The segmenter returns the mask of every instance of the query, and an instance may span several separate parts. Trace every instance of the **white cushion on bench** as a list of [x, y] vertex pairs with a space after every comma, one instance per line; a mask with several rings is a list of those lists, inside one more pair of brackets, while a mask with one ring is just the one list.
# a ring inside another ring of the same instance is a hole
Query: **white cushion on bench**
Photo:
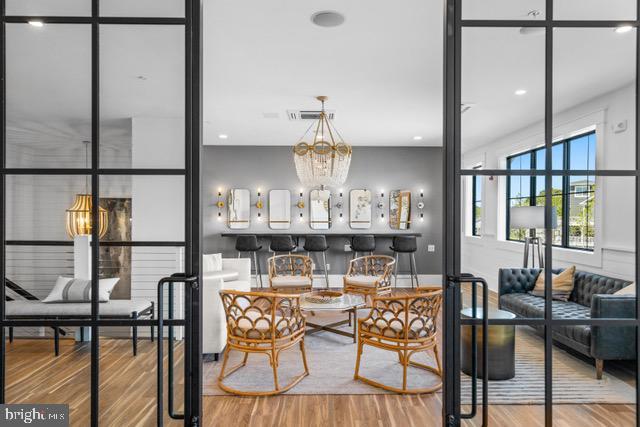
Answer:
[[[46, 317], [82, 316], [91, 317], [91, 303], [44, 303], [40, 301], [21, 301], [6, 301], [6, 317], [21, 316]], [[129, 317], [134, 310], [139, 313], [145, 310], [151, 306], [151, 301], [145, 300], [110, 300], [110, 302], [99, 303], [99, 312], [101, 316]]]

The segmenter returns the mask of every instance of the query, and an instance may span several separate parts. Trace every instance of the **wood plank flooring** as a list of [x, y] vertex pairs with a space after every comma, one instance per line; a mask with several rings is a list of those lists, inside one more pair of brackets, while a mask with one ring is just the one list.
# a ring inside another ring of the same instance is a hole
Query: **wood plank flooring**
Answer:
[[[252, 398], [229, 396], [204, 396], [204, 426], [296, 427], [301, 426], [441, 426], [441, 393], [421, 396], [376, 395], [299, 395]], [[47, 339], [16, 339], [12, 344], [7, 343], [7, 403], [70, 403], [72, 426], [89, 426], [90, 390], [90, 344], [76, 344], [70, 339], [61, 339], [61, 355], [54, 358], [52, 341]], [[138, 357], [132, 357], [130, 340], [125, 339], [103, 339], [101, 343], [100, 374], [100, 421], [103, 426], [155, 426], [156, 390], [155, 345], [144, 339], [140, 339]], [[635, 407], [631, 405], [559, 405], [554, 408], [554, 427], [622, 427], [635, 425]], [[490, 407], [490, 426], [533, 427], [544, 426], [544, 407], [540, 405], [504, 405]], [[176, 346], [176, 401], [181, 402], [181, 379], [182, 345]], [[182, 424], [165, 416], [165, 426], [176, 426]], [[478, 416], [477, 420], [463, 422], [464, 426], [481, 426]]]

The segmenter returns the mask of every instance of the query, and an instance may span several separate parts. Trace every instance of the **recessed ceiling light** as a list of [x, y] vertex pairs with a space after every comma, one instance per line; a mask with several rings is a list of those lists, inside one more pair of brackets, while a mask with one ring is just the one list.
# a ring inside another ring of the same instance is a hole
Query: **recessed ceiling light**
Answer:
[[311, 21], [316, 25], [323, 27], [335, 27], [340, 25], [344, 23], [345, 19], [344, 15], [334, 11], [321, 11], [314, 13], [311, 17]]
[[617, 33], [625, 33], [630, 32], [633, 28], [632, 26], [626, 25], [625, 26], [621, 26], [616, 28], [615, 31]]
[[224, 134], [219, 134], [218, 137], [220, 139], [228, 139], [228, 135]]
[[43, 27], [43, 25], [44, 25], [42, 21], [30, 20], [32, 21], [28, 21], [28, 24], [35, 27]]
[[414, 135], [413, 140], [418, 141], [422, 140], [424, 138], [421, 136], [415, 136]]
[[515, 91], [515, 95], [520, 96], [525, 95], [527, 92], [527, 90], [523, 89], [519, 89]]

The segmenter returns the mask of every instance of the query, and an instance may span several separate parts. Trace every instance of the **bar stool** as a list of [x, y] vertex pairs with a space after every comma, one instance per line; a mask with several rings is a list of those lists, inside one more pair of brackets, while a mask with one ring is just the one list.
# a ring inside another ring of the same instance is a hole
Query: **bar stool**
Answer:
[[397, 279], [399, 259], [399, 253], [405, 253], [410, 254], [410, 266], [411, 282], [412, 288], [414, 287], [413, 282], [415, 275], [416, 285], [418, 287], [418, 280], [417, 269], [415, 259], [415, 253], [417, 250], [417, 241], [415, 236], [394, 236], [392, 244], [390, 248], [394, 253], [395, 259], [396, 261], [394, 274], [395, 278], [395, 282], [394, 286], [397, 287]]
[[352, 259], [358, 258], [358, 252], [368, 252], [371, 256], [376, 249], [375, 238], [373, 235], [357, 235], [352, 237], [351, 244], [351, 250], [353, 251], [353, 255]]
[[270, 250], [276, 254], [280, 252], [288, 253], [290, 255], [297, 247], [291, 235], [273, 235], [271, 237]]
[[305, 237], [305, 240], [303, 248], [307, 251], [307, 255], [311, 258], [311, 252], [320, 252], [322, 255], [322, 259], [323, 265], [326, 284], [326, 288], [329, 288], [329, 282], [325, 252], [329, 249], [326, 239], [325, 235], [310, 235]]
[[257, 254], [262, 247], [258, 244], [258, 240], [256, 235], [243, 235], [237, 237], [235, 247], [238, 252], [238, 258], [240, 258], [242, 252], [248, 252], [253, 254], [254, 266], [256, 274], [256, 286], [259, 279], [260, 283], [260, 288], [263, 287], [261, 271], [260, 270], [260, 265]]

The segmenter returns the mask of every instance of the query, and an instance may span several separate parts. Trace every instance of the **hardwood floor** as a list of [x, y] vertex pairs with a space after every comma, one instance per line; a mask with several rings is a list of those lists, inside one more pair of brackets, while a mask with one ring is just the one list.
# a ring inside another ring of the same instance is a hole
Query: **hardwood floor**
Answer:
[[[203, 397], [204, 413], [203, 426], [292, 426], [441, 426], [441, 393], [420, 396], [376, 395], [287, 395], [257, 398], [228, 396], [207, 396]], [[61, 339], [61, 355], [54, 358], [52, 341], [47, 339], [17, 339], [11, 344], [7, 343], [7, 403], [69, 403], [71, 412], [71, 424], [75, 426], [89, 426], [90, 390], [90, 348], [88, 344], [77, 345], [70, 339]], [[155, 426], [156, 393], [155, 344], [143, 339], [139, 343], [138, 357], [132, 357], [130, 341], [126, 339], [103, 339], [101, 343], [100, 374], [100, 421], [103, 426]], [[554, 427], [621, 427], [635, 425], [635, 407], [631, 405], [559, 405], [554, 408]], [[530, 427], [544, 426], [544, 407], [540, 405], [503, 405], [489, 407], [490, 426], [508, 427], [523, 426]], [[176, 402], [181, 400], [181, 380], [182, 348], [179, 344], [176, 348]], [[475, 420], [462, 422], [464, 426], [481, 426], [478, 416]], [[165, 426], [176, 426], [182, 424], [165, 416]], [[626, 368], [622, 367], [615, 373], [624, 375]], [[630, 382], [633, 376], [626, 372], [627, 377]]]

